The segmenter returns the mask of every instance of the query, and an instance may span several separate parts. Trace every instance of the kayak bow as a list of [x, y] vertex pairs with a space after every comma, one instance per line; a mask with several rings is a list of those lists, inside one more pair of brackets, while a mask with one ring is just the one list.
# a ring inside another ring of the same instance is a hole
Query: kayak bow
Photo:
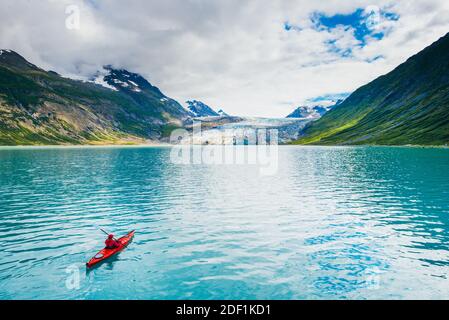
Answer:
[[111, 257], [122, 251], [132, 240], [134, 236], [135, 232], [134, 230], [130, 232], [127, 235], [122, 237], [117, 240], [120, 244], [120, 246], [116, 248], [112, 249], [105, 248], [99, 251], [90, 261], [86, 263], [87, 268], [90, 268], [99, 263], [106, 260]]

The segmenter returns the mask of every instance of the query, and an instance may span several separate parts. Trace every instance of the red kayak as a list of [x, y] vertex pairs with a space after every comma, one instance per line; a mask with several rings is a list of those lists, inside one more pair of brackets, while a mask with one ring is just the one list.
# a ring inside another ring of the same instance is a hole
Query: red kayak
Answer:
[[100, 251], [88, 262], [86, 264], [87, 267], [90, 268], [99, 263], [106, 260], [111, 257], [122, 251], [132, 240], [134, 236], [135, 232], [134, 230], [130, 232], [127, 235], [122, 237], [117, 240], [120, 244], [120, 246], [116, 248], [112, 249], [105, 248]]

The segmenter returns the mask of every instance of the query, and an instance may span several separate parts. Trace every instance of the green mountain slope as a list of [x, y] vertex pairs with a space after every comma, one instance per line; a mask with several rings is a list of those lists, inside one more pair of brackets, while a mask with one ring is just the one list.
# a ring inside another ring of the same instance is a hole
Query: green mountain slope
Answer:
[[91, 83], [64, 78], [52, 71], [47, 72], [30, 63], [18, 54], [8, 50], [0, 50], [0, 145], [75, 144], [133, 143], [159, 139], [166, 134], [168, 128], [182, 126], [184, 121], [189, 118], [188, 112], [175, 101], [169, 98], [139, 75], [122, 70], [115, 70], [110, 67], [106, 67], [107, 74], [100, 80], [110, 88]]
[[306, 127], [301, 134], [302, 138], [294, 143], [301, 144], [308, 144], [331, 145], [339, 144], [346, 145], [371, 144], [386, 145], [404, 145], [408, 144], [423, 145], [443, 145], [449, 143], [449, 33], [447, 35], [408, 60], [391, 72], [358, 89], [340, 105], [326, 114], [320, 119]]

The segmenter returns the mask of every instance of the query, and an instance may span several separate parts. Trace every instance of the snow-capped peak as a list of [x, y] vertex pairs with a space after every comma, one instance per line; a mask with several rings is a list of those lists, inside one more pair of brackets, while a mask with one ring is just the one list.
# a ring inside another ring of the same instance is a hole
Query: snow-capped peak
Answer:
[[94, 76], [89, 79], [89, 82], [91, 82], [102, 86], [109, 89], [116, 91], [118, 91], [118, 89], [111, 85], [106, 82], [104, 78], [108, 75], [109, 75], [109, 71], [105, 69], [101, 69], [103, 70], [97, 72]]
[[124, 69], [114, 69], [111, 65], [106, 65], [92, 77], [88, 80], [103, 86], [116, 91], [122, 91], [129, 94], [131, 93], [151, 92], [155, 96], [159, 98], [163, 98], [164, 94], [158, 88], [154, 86], [143, 77], [139, 74], [130, 72]]
[[316, 105], [310, 105], [300, 106], [295, 109], [292, 113], [287, 116], [287, 118], [300, 118], [317, 119], [323, 116], [327, 112], [341, 104], [345, 100], [337, 100], [321, 101], [321, 103]]
[[230, 115], [228, 114], [221, 109], [217, 112], [220, 116], [228, 117]]
[[200, 101], [194, 100], [190, 100], [192, 101], [186, 101], [187, 107], [190, 112], [196, 117], [204, 117], [219, 116], [219, 114], [212, 109], [212, 108]]
[[142, 91], [138, 84], [134, 81], [129, 79], [134, 75], [134, 78], [141, 77], [135, 74], [130, 73], [125, 70], [115, 70], [108, 66], [104, 66], [102, 70], [97, 72], [90, 80], [90, 81], [103, 86], [103, 87], [117, 91], [121, 88], [127, 88], [135, 92], [140, 92]]

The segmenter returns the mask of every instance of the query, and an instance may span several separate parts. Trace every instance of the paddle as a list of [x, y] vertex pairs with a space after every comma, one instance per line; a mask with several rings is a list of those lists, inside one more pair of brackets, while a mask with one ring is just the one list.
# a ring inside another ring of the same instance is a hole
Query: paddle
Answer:
[[[109, 233], [104, 230], [101, 228], [99, 229], [104, 233], [109, 236]], [[114, 236], [113, 240], [118, 241]]]

